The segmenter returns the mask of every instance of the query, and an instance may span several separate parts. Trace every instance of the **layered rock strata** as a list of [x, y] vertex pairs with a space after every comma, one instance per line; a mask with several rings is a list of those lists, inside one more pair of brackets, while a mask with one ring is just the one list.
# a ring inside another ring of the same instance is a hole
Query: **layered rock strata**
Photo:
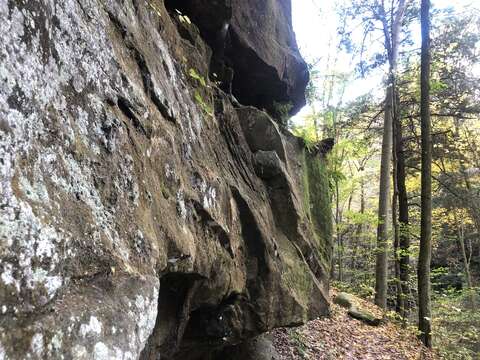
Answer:
[[211, 63], [216, 49], [201, 19], [208, 15], [158, 0], [0, 0], [0, 161], [0, 359], [206, 359], [274, 327], [294, 325], [328, 312], [328, 273], [331, 251], [331, 229], [328, 190], [323, 157], [306, 152], [302, 141], [280, 129], [270, 116], [254, 106], [267, 107], [276, 102], [292, 102], [294, 109], [302, 105], [306, 74], [291, 31], [289, 1], [232, 2], [229, 6], [229, 36], [243, 45], [228, 47], [226, 57], [244, 59], [248, 64], [229, 63], [233, 72], [233, 96], [222, 91], [212, 79]]

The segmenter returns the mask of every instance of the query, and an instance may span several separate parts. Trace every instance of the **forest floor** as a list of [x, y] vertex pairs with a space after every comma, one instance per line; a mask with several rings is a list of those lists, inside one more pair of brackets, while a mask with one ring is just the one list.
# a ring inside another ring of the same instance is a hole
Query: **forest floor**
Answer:
[[[422, 345], [411, 328], [404, 328], [394, 321], [384, 320], [380, 326], [370, 326], [349, 316], [346, 309], [332, 303], [330, 317], [314, 320], [301, 327], [295, 328], [280, 328], [271, 332], [270, 337], [276, 350], [282, 360], [300, 359], [357, 360], [392, 359], [399, 360], [408, 359], [437, 360], [437, 356]], [[383, 317], [382, 310], [368, 302], [355, 297], [355, 302], [364, 309], [379, 317]]]

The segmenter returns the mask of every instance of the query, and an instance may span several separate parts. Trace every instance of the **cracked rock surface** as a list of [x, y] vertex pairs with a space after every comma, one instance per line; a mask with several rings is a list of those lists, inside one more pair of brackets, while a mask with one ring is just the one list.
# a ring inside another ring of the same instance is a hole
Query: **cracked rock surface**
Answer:
[[[331, 251], [331, 229], [326, 180], [322, 175], [324, 159], [305, 150], [303, 142], [283, 130], [264, 112], [252, 106], [244, 107], [210, 81], [210, 62], [214, 51], [201, 24], [175, 13], [176, 3], [157, 0], [0, 0], [0, 203], [0, 359], [205, 359], [276, 327], [299, 324], [329, 312], [328, 273]], [[252, 11], [247, 2], [235, 5], [234, 15], [255, 18], [267, 14], [284, 14], [269, 20], [267, 29], [277, 26], [283, 38], [277, 40], [279, 57], [285, 49], [302, 64], [293, 41], [287, 1], [261, 1], [266, 6]], [[259, 89], [268, 101], [286, 100], [298, 104], [301, 73], [290, 67], [289, 76], [271, 80], [270, 86], [285, 86], [280, 97]], [[269, 61], [260, 42], [249, 40], [251, 54], [277, 69], [276, 59]], [[275, 32], [259, 29], [258, 37], [272, 37]], [[240, 22], [232, 24], [238, 34], [245, 30]], [[265, 153], [276, 161], [261, 162]], [[234, 72], [245, 71], [232, 64]], [[263, 69], [252, 67], [253, 74]]]

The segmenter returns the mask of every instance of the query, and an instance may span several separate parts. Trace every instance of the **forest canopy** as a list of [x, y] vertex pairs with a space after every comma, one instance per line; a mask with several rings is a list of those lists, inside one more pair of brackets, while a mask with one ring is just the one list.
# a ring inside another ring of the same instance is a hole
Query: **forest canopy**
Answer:
[[[317, 45], [313, 45], [304, 22], [296, 27], [301, 49], [310, 64], [311, 78], [307, 91], [308, 106], [288, 122], [288, 126], [293, 133], [302, 137], [312, 146], [322, 139], [333, 138], [336, 143], [328, 157], [335, 245], [331, 275], [339, 287], [372, 299], [380, 306], [394, 313], [396, 318], [404, 324], [417, 324], [422, 288], [431, 288], [431, 315], [423, 317], [432, 329], [433, 345], [444, 358], [477, 359], [480, 353], [480, 315], [478, 311], [480, 292], [480, 64], [480, 12], [478, 6], [460, 2], [447, 6], [433, 4], [422, 16], [429, 13], [428, 36], [422, 39], [420, 30], [421, 8], [418, 1], [395, 1], [351, 0], [325, 4], [313, 0], [310, 5], [294, 5], [294, 20], [299, 23], [299, 16], [307, 16], [307, 8], [316, 10], [308, 18], [336, 25]], [[431, 182], [431, 243], [427, 244], [431, 250], [431, 261], [428, 257], [428, 284], [422, 284], [417, 275], [421, 245], [425, 234], [422, 230], [425, 194], [422, 190], [422, 171], [427, 167], [431, 169], [428, 178]], [[429, 110], [431, 129], [423, 133], [425, 109]], [[427, 166], [421, 152], [431, 149], [431, 157]], [[428, 107], [421, 107], [428, 87]], [[429, 78], [424, 88], [421, 84], [424, 78], [426, 68]]]

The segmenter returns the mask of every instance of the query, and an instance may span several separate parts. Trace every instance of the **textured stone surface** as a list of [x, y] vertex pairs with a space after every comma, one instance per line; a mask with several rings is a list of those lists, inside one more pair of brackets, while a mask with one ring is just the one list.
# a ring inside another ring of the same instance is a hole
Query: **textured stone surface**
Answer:
[[347, 293], [343, 292], [339, 293], [334, 297], [333, 302], [338, 305], [347, 309], [351, 308], [353, 305], [353, 299], [351, 295]]
[[[289, 104], [291, 113], [295, 113], [305, 105], [305, 88], [308, 81], [308, 69], [299, 52], [294, 33], [292, 29], [291, 8], [290, 0], [170, 0], [166, 2], [171, 10], [178, 9], [190, 16], [199, 27], [205, 38], [215, 51], [224, 53], [228, 65], [234, 69], [233, 86], [233, 93], [242, 103], [266, 109], [271, 113], [276, 114], [278, 104]], [[226, 38], [219, 39], [219, 33], [225, 24], [229, 25]]]
[[278, 352], [276, 350], [270, 338], [266, 335], [262, 335], [237, 346], [228, 347], [223, 350], [219, 356], [224, 359], [235, 360], [278, 360], [282, 359]]
[[232, 47], [231, 58], [236, 74], [233, 84], [234, 90], [245, 103], [259, 107], [264, 107], [270, 111], [275, 111], [273, 100], [278, 103], [290, 103], [292, 107], [291, 112], [295, 112], [305, 105], [305, 96], [304, 89], [308, 82], [308, 68], [299, 53], [295, 37], [291, 25], [291, 7], [290, 0], [232, 0], [232, 11], [233, 15], [232, 24]]
[[[251, 148], [241, 127], [243, 109], [235, 109], [230, 98], [207, 81], [211, 52], [195, 26], [166, 11], [163, 1], [73, 0], [0, 0], [0, 153], [0, 359], [152, 359], [156, 358], [201, 359], [216, 349], [241, 342], [277, 326], [297, 324], [328, 311], [328, 265], [331, 246], [329, 235], [319, 235], [322, 226], [329, 229], [329, 222], [311, 210], [318, 189], [305, 185], [308, 155], [297, 138], [278, 132], [281, 141], [260, 150], [276, 152], [281, 166], [275, 179], [263, 179], [255, 173], [255, 148]], [[317, 180], [315, 187], [326, 189], [328, 183]], [[259, 122], [272, 121], [258, 112]]]

